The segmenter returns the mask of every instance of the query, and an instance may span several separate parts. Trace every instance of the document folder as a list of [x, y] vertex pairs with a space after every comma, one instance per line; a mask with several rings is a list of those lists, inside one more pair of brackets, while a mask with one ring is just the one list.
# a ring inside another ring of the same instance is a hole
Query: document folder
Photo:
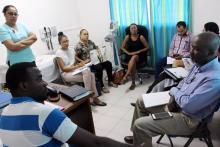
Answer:
[[88, 92], [85, 88], [78, 85], [74, 85], [70, 87], [61, 88], [59, 92], [61, 94], [67, 98], [72, 99], [70, 100], [75, 101], [78, 99], [75, 99], [76, 97]]
[[158, 106], [164, 105], [168, 103], [170, 98], [169, 91], [164, 91], [166, 92], [159, 92], [153, 93], [143, 94], [142, 96], [145, 107], [146, 108]]

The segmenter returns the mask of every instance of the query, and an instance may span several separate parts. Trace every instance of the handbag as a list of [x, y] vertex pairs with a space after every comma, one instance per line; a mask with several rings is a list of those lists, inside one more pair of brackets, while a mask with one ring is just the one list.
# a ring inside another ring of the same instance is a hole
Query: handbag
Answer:
[[120, 69], [122, 70], [115, 71], [113, 74], [113, 83], [116, 84], [120, 84], [120, 83], [125, 75], [125, 73], [126, 73], [124, 69]]

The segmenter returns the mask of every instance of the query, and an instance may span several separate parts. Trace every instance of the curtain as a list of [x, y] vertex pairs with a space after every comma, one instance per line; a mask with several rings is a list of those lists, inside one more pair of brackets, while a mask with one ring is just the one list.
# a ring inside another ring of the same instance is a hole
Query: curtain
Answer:
[[191, 30], [191, 22], [192, 18], [191, 9], [191, 0], [109, 0], [110, 7], [111, 21], [118, 24], [117, 46], [120, 48], [123, 40], [125, 36], [125, 28], [132, 23], [134, 23], [146, 26], [148, 30], [148, 36], [149, 40], [148, 41], [151, 47], [151, 61], [153, 67], [157, 61], [162, 57], [167, 56], [170, 44], [173, 36], [176, 32], [176, 23], [179, 21], [185, 21], [188, 26], [189, 30]]

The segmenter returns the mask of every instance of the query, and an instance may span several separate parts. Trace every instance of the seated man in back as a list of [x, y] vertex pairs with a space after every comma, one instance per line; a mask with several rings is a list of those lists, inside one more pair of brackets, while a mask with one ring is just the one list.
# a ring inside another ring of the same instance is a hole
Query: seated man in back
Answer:
[[[183, 57], [188, 57], [190, 56], [190, 52], [192, 37], [191, 33], [187, 31], [186, 23], [183, 21], [179, 21], [176, 26], [177, 32], [174, 36], [171, 43], [169, 51], [169, 57], [171, 57], [177, 59], [181, 59]], [[156, 66], [155, 80], [156, 79], [157, 79], [159, 75], [163, 70], [163, 66], [164, 68], [167, 64], [167, 57], [163, 57], [165, 58], [160, 59]]]
[[[169, 89], [175, 86], [177, 86], [177, 85], [179, 81], [180, 80], [176, 81], [174, 80], [169, 76], [165, 74], [167, 73], [162, 73], [157, 80], [155, 80], [149, 88], [147, 92], [147, 93], [152, 92], [157, 92], [171, 90]], [[206, 32], [212, 32], [218, 35], [219, 37], [219, 29], [218, 25], [214, 22], [206, 22], [208, 23], [204, 24], [204, 28], [203, 31]], [[220, 47], [218, 50], [217, 56], [218, 54], [219, 60], [220, 62]]]
[[[220, 65], [216, 56], [216, 53], [220, 45], [220, 41], [219, 37], [215, 34], [210, 32], [206, 32], [200, 34], [193, 39], [192, 45], [191, 56], [195, 63], [186, 78], [185, 78], [179, 83], [177, 87], [173, 87], [170, 91], [170, 100], [167, 105], [159, 106], [146, 109], [143, 102], [143, 98], [139, 98], [136, 103], [135, 112], [134, 112], [132, 125], [134, 144], [137, 145], [145, 142], [144, 146], [148, 147], [152, 146], [152, 137], [162, 134], [183, 135], [189, 135], [195, 130], [197, 126], [203, 119], [207, 118], [211, 119], [215, 110], [219, 107], [220, 97]], [[173, 117], [165, 119], [157, 120], [153, 120], [149, 113], [155, 113], [163, 111], [168, 111], [172, 112]], [[132, 142], [132, 138], [127, 136], [124, 141], [128, 141]]]
[[113, 140], [103, 137], [99, 137], [92, 134], [79, 127], [75, 124], [62, 112], [57, 109], [52, 108], [44, 105], [43, 103], [47, 96], [47, 84], [42, 80], [42, 76], [38, 68], [32, 63], [23, 62], [12, 65], [8, 70], [6, 76], [6, 83], [9, 88], [11, 93], [13, 97], [10, 104], [6, 107], [4, 109], [0, 118], [0, 137], [4, 145], [4, 146], [15, 147], [19, 146], [23, 147], [25, 146], [29, 147], [34, 146], [67, 146], [66, 143], [73, 144], [80, 147], [129, 147], [130, 145], [125, 144], [117, 142]]

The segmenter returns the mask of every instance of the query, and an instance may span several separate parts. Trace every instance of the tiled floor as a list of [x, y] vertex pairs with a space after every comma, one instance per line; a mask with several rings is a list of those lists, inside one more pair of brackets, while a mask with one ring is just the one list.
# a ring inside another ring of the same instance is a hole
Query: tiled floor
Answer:
[[[111, 92], [107, 94], [103, 94], [100, 98], [102, 100], [108, 103], [106, 107], [92, 107], [93, 116], [96, 133], [96, 135], [101, 136], [105, 136], [119, 141], [124, 142], [123, 138], [128, 135], [132, 135], [132, 131], [131, 133], [130, 128], [133, 113], [134, 109], [135, 108], [130, 105], [131, 102], [135, 102], [137, 98], [138, 97], [143, 93], [145, 93], [149, 85], [153, 80], [153, 78], [149, 78], [151, 79], [146, 79], [143, 83], [143, 85], [137, 85], [136, 89], [132, 91], [129, 91], [128, 88], [130, 86], [130, 82], [126, 83], [125, 85], [121, 85], [117, 88], [109, 88]], [[213, 121], [210, 126], [210, 129], [212, 133], [212, 138], [214, 146], [216, 147], [220, 146], [220, 112], [219, 112], [217, 113], [216, 113]], [[155, 147], [165, 147], [170, 146], [168, 139], [165, 136], [162, 140], [163, 144], [157, 145], [156, 141], [158, 137], [154, 137], [153, 139], [153, 143]], [[174, 138], [173, 140], [174, 146], [179, 147], [183, 146], [183, 145], [186, 141], [186, 139], [182, 138]], [[191, 143], [191, 147], [206, 147], [205, 143], [196, 139]]]

